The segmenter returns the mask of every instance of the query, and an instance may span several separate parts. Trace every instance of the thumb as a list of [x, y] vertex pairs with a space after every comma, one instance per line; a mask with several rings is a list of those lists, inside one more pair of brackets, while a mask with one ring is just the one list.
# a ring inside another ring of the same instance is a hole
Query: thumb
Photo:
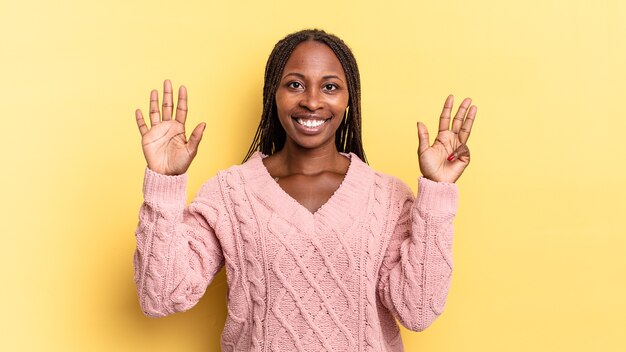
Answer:
[[418, 132], [419, 144], [418, 151], [418, 155], [420, 155], [426, 150], [429, 148], [429, 136], [428, 131], [426, 127], [423, 123], [418, 122], [417, 124]]
[[202, 137], [206, 125], [204, 122], [197, 125], [192, 132], [188, 142], [188, 146], [193, 156], [197, 153], [197, 149]]

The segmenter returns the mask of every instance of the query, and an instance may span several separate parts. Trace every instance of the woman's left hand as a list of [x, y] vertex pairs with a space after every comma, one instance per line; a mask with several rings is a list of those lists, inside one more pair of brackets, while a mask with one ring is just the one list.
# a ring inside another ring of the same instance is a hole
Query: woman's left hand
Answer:
[[418, 156], [420, 169], [423, 176], [435, 182], [443, 182], [454, 183], [461, 175], [470, 162], [470, 153], [466, 143], [470, 134], [477, 110], [477, 106], [471, 105], [470, 97], [463, 100], [453, 120], [450, 129], [450, 117], [454, 98], [451, 94], [446, 99], [439, 123], [439, 131], [433, 145], [429, 147], [429, 135], [426, 126], [418, 121], [418, 133], [419, 141]]

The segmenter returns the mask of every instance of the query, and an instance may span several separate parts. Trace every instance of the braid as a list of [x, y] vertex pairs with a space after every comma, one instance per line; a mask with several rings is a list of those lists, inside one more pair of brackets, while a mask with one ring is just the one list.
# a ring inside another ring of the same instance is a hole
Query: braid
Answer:
[[349, 94], [348, 113], [346, 119], [342, 120], [335, 137], [335, 143], [338, 151], [346, 153], [352, 152], [367, 163], [361, 140], [361, 128], [360, 77], [356, 60], [350, 49], [340, 38], [317, 29], [311, 29], [292, 33], [281, 40], [276, 44], [269, 57], [265, 69], [265, 75], [263, 93], [263, 110], [260, 122], [248, 152], [243, 161], [247, 161], [255, 152], [259, 151], [266, 155], [270, 155], [282, 149], [286, 140], [286, 133], [280, 124], [275, 103], [275, 95], [286, 63], [296, 46], [302, 42], [309, 40], [314, 40], [325, 44], [332, 49], [343, 67], [346, 76]]

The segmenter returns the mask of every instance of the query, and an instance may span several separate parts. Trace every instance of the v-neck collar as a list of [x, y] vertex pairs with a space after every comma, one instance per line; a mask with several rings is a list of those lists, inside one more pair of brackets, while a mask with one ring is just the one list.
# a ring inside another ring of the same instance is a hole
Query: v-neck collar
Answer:
[[262, 169], [265, 173], [267, 177], [271, 178], [275, 182], [271, 182], [281, 190], [277, 190], [277, 193], [282, 193], [293, 201], [292, 203], [298, 203], [295, 205], [303, 208], [313, 216], [317, 215], [319, 212], [323, 211], [323, 208], [333, 201], [333, 199], [337, 193], [341, 190], [344, 183], [349, 176], [351, 176], [352, 167], [354, 164], [354, 159], [351, 154], [343, 153], [339, 153], [349, 160], [349, 165], [347, 170], [339, 186], [332, 194], [316, 211], [312, 212], [285, 191], [271, 175], [267, 169], [262, 161], [267, 156], [263, 154], [260, 155]]
[[325, 222], [341, 227], [348, 226], [356, 216], [358, 211], [364, 209], [367, 203], [368, 189], [373, 182], [374, 174], [370, 167], [366, 164], [354, 153], [341, 153], [350, 159], [350, 164], [344, 178], [339, 186], [327, 201], [313, 213], [286, 192], [272, 177], [262, 161], [267, 156], [257, 151], [242, 167], [243, 174], [246, 184], [250, 185], [253, 192], [260, 201], [282, 217], [298, 227], [306, 224], [305, 227], [314, 226], [315, 221], [323, 218]]

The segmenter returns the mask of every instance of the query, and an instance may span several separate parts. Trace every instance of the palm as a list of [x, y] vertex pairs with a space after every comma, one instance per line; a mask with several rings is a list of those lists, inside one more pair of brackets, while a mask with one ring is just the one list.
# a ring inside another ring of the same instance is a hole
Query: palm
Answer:
[[160, 170], [164, 174], [179, 174], [184, 173], [193, 159], [192, 154], [188, 147], [185, 138], [185, 130], [184, 125], [174, 119], [168, 121], [164, 121], [152, 128], [149, 132], [142, 136], [142, 146], [148, 165], [151, 170]]
[[476, 113], [477, 108], [473, 106], [470, 107], [471, 99], [467, 98], [461, 104], [450, 128], [450, 113], [452, 109], [453, 97], [449, 96], [446, 100], [440, 119], [439, 127], [439, 131], [432, 146], [429, 146], [429, 141], [428, 132], [425, 126], [418, 123], [419, 145], [418, 153], [420, 170], [425, 177], [437, 182], [446, 182], [453, 183], [459, 178], [469, 163], [470, 159], [469, 150], [466, 145]]
[[186, 172], [197, 152], [197, 148], [202, 136], [205, 124], [198, 124], [187, 142], [185, 131], [185, 124], [187, 109], [187, 94], [184, 86], [180, 86], [175, 120], [172, 120], [172, 90], [170, 81], [166, 80], [164, 84], [163, 113], [162, 120], [158, 105], [158, 91], [152, 90], [150, 98], [150, 113], [151, 129], [146, 126], [140, 110], [136, 110], [136, 120], [142, 136], [142, 148], [149, 168], [155, 172], [167, 175], [179, 175]]

